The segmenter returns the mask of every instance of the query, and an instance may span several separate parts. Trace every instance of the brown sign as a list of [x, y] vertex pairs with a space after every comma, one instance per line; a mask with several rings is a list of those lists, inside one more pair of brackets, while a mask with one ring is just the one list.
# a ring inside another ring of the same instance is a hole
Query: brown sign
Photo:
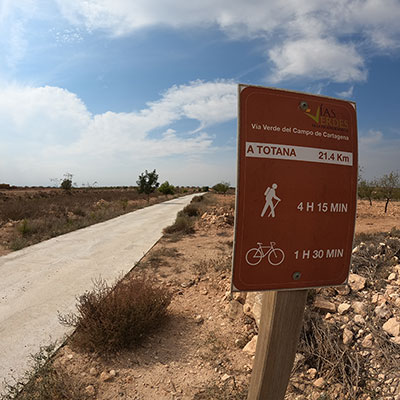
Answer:
[[347, 101], [306, 94], [259, 87], [239, 85], [238, 183], [237, 188], [235, 235], [232, 289], [245, 291], [291, 289], [338, 285], [345, 283], [348, 277], [355, 223], [357, 183], [357, 129], [355, 104]]

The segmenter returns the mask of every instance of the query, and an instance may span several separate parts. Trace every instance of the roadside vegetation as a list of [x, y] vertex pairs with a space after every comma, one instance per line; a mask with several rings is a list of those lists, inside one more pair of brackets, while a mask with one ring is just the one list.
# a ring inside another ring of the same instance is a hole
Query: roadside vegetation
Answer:
[[96, 281], [94, 289], [79, 297], [76, 312], [66, 315], [59, 315], [60, 323], [66, 326], [75, 328], [76, 330], [70, 341], [71, 345], [80, 350], [96, 353], [105, 354], [114, 353], [119, 350], [131, 348], [138, 345], [153, 331], [160, 328], [166, 320], [168, 307], [171, 300], [171, 294], [168, 289], [158, 286], [147, 278], [124, 279], [111, 286], [103, 280]]
[[31, 356], [31, 368], [20, 381], [13, 382], [7, 386], [5, 394], [0, 396], [1, 400], [85, 400], [89, 398], [82, 384], [74, 377], [54, 365], [53, 358], [57, 348], [55, 344], [44, 347], [36, 354]]
[[381, 178], [372, 180], [366, 180], [362, 178], [362, 168], [359, 172], [358, 191], [358, 196], [360, 199], [364, 199], [368, 200], [371, 206], [373, 200], [384, 200], [384, 210], [385, 214], [387, 213], [390, 201], [400, 201], [400, 177], [399, 173], [393, 171], [388, 174], [383, 175]]
[[198, 191], [198, 188], [175, 188], [174, 194], [166, 194], [157, 190], [151, 193], [138, 193], [137, 188], [100, 188], [80, 189], [74, 188], [70, 190], [58, 189], [32, 189], [6, 190], [0, 191], [0, 227], [7, 230], [7, 236], [2, 235], [0, 245], [11, 250], [18, 250], [22, 248], [45, 240], [66, 233], [128, 213], [151, 204], [162, 202], [169, 198], [177, 197]]

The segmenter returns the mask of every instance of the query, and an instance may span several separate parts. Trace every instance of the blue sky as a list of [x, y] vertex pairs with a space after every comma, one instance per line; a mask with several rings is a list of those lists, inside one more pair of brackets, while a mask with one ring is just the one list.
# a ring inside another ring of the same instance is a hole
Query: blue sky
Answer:
[[69, 171], [77, 184], [97, 182], [101, 185], [133, 185], [141, 171], [157, 169], [161, 181], [167, 180], [176, 185], [212, 185], [222, 180], [236, 184], [237, 86], [239, 82], [294, 90], [348, 99], [357, 102], [360, 161], [366, 179], [372, 179], [400, 169], [400, 0], [332, 0], [327, 8], [325, 1], [249, 1], [231, 0], [192, 2], [181, 0], [81, 0], [0, 0], [0, 181], [16, 185], [52, 185], [50, 178], [60, 178]]

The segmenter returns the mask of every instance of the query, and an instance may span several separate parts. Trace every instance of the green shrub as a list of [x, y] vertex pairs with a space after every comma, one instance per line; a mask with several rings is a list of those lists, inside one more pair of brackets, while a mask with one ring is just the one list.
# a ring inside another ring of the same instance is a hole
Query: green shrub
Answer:
[[160, 192], [167, 196], [169, 194], [171, 195], [175, 193], [175, 190], [173, 185], [170, 185], [168, 181], [164, 181], [166, 182], [162, 183], [158, 189]]
[[184, 208], [182, 211], [183, 214], [185, 214], [190, 217], [195, 217], [201, 214], [200, 213], [198, 206], [192, 203], [184, 207]]
[[61, 184], [60, 187], [64, 190], [68, 192], [70, 192], [72, 188], [72, 180], [70, 179], [64, 179]]
[[224, 194], [228, 191], [230, 187], [230, 183], [228, 182], [220, 182], [213, 186], [212, 188], [215, 192]]
[[171, 293], [165, 288], [156, 286], [149, 279], [128, 279], [110, 287], [104, 280], [96, 280], [94, 289], [79, 297], [77, 305], [77, 313], [72, 313], [58, 318], [63, 325], [75, 327], [76, 331], [72, 338], [72, 345], [84, 350], [100, 353], [116, 352], [121, 349], [130, 348], [140, 343], [150, 332], [159, 327], [166, 318], [167, 310], [171, 300]]
[[180, 213], [178, 213], [178, 215], [174, 223], [164, 229], [164, 233], [170, 234], [177, 233], [186, 234], [190, 234], [194, 233], [194, 223], [193, 219], [186, 214]]
[[18, 230], [21, 234], [24, 237], [30, 234], [32, 230], [31, 226], [27, 219], [23, 219], [23, 221], [19, 224], [18, 229]]

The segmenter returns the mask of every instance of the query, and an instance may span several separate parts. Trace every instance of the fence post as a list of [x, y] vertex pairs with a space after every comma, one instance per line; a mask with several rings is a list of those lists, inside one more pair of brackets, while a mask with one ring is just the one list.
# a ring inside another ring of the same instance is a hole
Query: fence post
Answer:
[[257, 343], [256, 352], [248, 395], [248, 400], [283, 400], [285, 395], [296, 352], [299, 337], [303, 321], [304, 310], [307, 297], [307, 290], [296, 290], [292, 291], [270, 291], [264, 293], [262, 301], [262, 307], [259, 333]]

